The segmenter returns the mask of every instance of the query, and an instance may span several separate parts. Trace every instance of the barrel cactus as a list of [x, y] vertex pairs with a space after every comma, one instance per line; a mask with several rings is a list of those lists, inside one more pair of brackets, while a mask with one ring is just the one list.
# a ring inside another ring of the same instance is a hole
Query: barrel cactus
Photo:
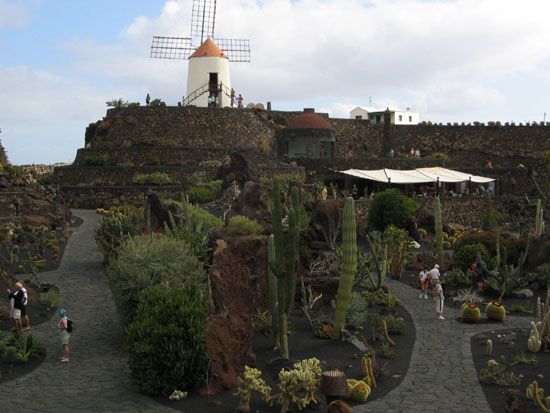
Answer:
[[461, 313], [462, 321], [466, 323], [478, 323], [481, 318], [481, 311], [475, 303], [464, 303], [461, 309]]
[[361, 403], [365, 403], [370, 395], [371, 391], [371, 390], [370, 386], [363, 381], [362, 380], [357, 382], [351, 391], [351, 399], [354, 401]]
[[504, 321], [506, 315], [506, 311], [504, 306], [499, 302], [492, 302], [488, 304], [486, 308], [485, 313], [488, 319], [496, 321]]

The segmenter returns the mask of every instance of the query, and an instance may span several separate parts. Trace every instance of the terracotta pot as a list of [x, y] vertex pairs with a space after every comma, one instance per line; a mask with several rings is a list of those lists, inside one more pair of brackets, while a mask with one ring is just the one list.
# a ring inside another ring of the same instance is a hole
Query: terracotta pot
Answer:
[[329, 396], [342, 397], [346, 395], [348, 390], [347, 385], [347, 378], [345, 373], [337, 370], [327, 371], [322, 374], [320, 382], [320, 392], [326, 396], [327, 396], [327, 402]]

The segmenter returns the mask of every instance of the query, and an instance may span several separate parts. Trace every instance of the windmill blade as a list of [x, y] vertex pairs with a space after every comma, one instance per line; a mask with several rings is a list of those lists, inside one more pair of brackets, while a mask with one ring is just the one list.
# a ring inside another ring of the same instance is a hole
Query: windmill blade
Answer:
[[227, 39], [215, 38], [214, 41], [222, 50], [228, 57], [230, 61], [235, 62], [250, 62], [250, 44], [249, 39]]
[[208, 37], [214, 37], [216, 10], [216, 0], [193, 0], [191, 30], [191, 36], [195, 36], [200, 37], [202, 43]]
[[172, 37], [158, 36], [154, 36], [152, 42], [150, 56], [152, 58], [165, 59], [180, 60], [187, 59], [195, 49], [191, 43], [191, 38]]

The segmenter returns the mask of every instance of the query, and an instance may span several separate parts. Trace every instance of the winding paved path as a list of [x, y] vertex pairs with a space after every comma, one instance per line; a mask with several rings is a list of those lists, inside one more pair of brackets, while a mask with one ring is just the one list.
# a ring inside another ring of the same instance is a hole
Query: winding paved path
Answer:
[[356, 408], [353, 410], [361, 413], [372, 412], [448, 412], [466, 413], [491, 411], [478, 379], [471, 353], [470, 339], [472, 335], [485, 331], [523, 327], [528, 327], [530, 318], [508, 317], [506, 322], [501, 325], [480, 324], [476, 325], [466, 324], [456, 321], [460, 311], [446, 306], [443, 313], [447, 320], [435, 320], [435, 305], [432, 299], [424, 300], [418, 299], [418, 291], [402, 283], [388, 279], [386, 283], [412, 316], [416, 331], [416, 339], [408, 371], [401, 385], [380, 399]]
[[13, 412], [156, 412], [173, 411], [136, 392], [130, 381], [126, 355], [122, 348], [122, 331], [110, 291], [104, 277], [101, 254], [96, 246], [93, 235], [98, 218], [94, 211], [77, 210], [73, 213], [84, 220], [82, 225], [75, 228], [66, 248], [59, 270], [40, 274], [41, 278], [59, 285], [61, 293], [61, 305], [67, 308], [69, 316], [75, 321], [75, 330], [71, 338], [71, 362], [61, 363], [62, 348], [57, 335], [57, 315], [49, 321], [32, 329], [32, 334], [42, 342], [47, 352], [45, 361], [35, 370], [24, 376], [0, 385], [0, 393], [5, 397], [3, 407]]

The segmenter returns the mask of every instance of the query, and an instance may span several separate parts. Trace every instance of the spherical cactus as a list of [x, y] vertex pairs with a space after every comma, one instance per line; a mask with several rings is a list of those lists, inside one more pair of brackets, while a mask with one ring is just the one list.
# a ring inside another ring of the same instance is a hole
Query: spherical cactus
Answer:
[[352, 388], [351, 395], [351, 399], [357, 402], [361, 403], [365, 403], [369, 396], [371, 392], [371, 388], [363, 381], [358, 381], [356, 385]]
[[358, 382], [358, 380], [352, 379], [348, 379], [347, 381], [348, 391], [347, 398], [351, 398], [351, 394], [353, 389]]
[[492, 302], [488, 304], [486, 308], [485, 313], [488, 319], [496, 321], [504, 321], [506, 315], [506, 311], [504, 305], [503, 307], [502, 303], [496, 302]]
[[481, 316], [481, 312], [480, 310], [475, 303], [464, 303], [462, 307], [461, 312], [462, 321], [466, 323], [476, 323], [480, 321]]

